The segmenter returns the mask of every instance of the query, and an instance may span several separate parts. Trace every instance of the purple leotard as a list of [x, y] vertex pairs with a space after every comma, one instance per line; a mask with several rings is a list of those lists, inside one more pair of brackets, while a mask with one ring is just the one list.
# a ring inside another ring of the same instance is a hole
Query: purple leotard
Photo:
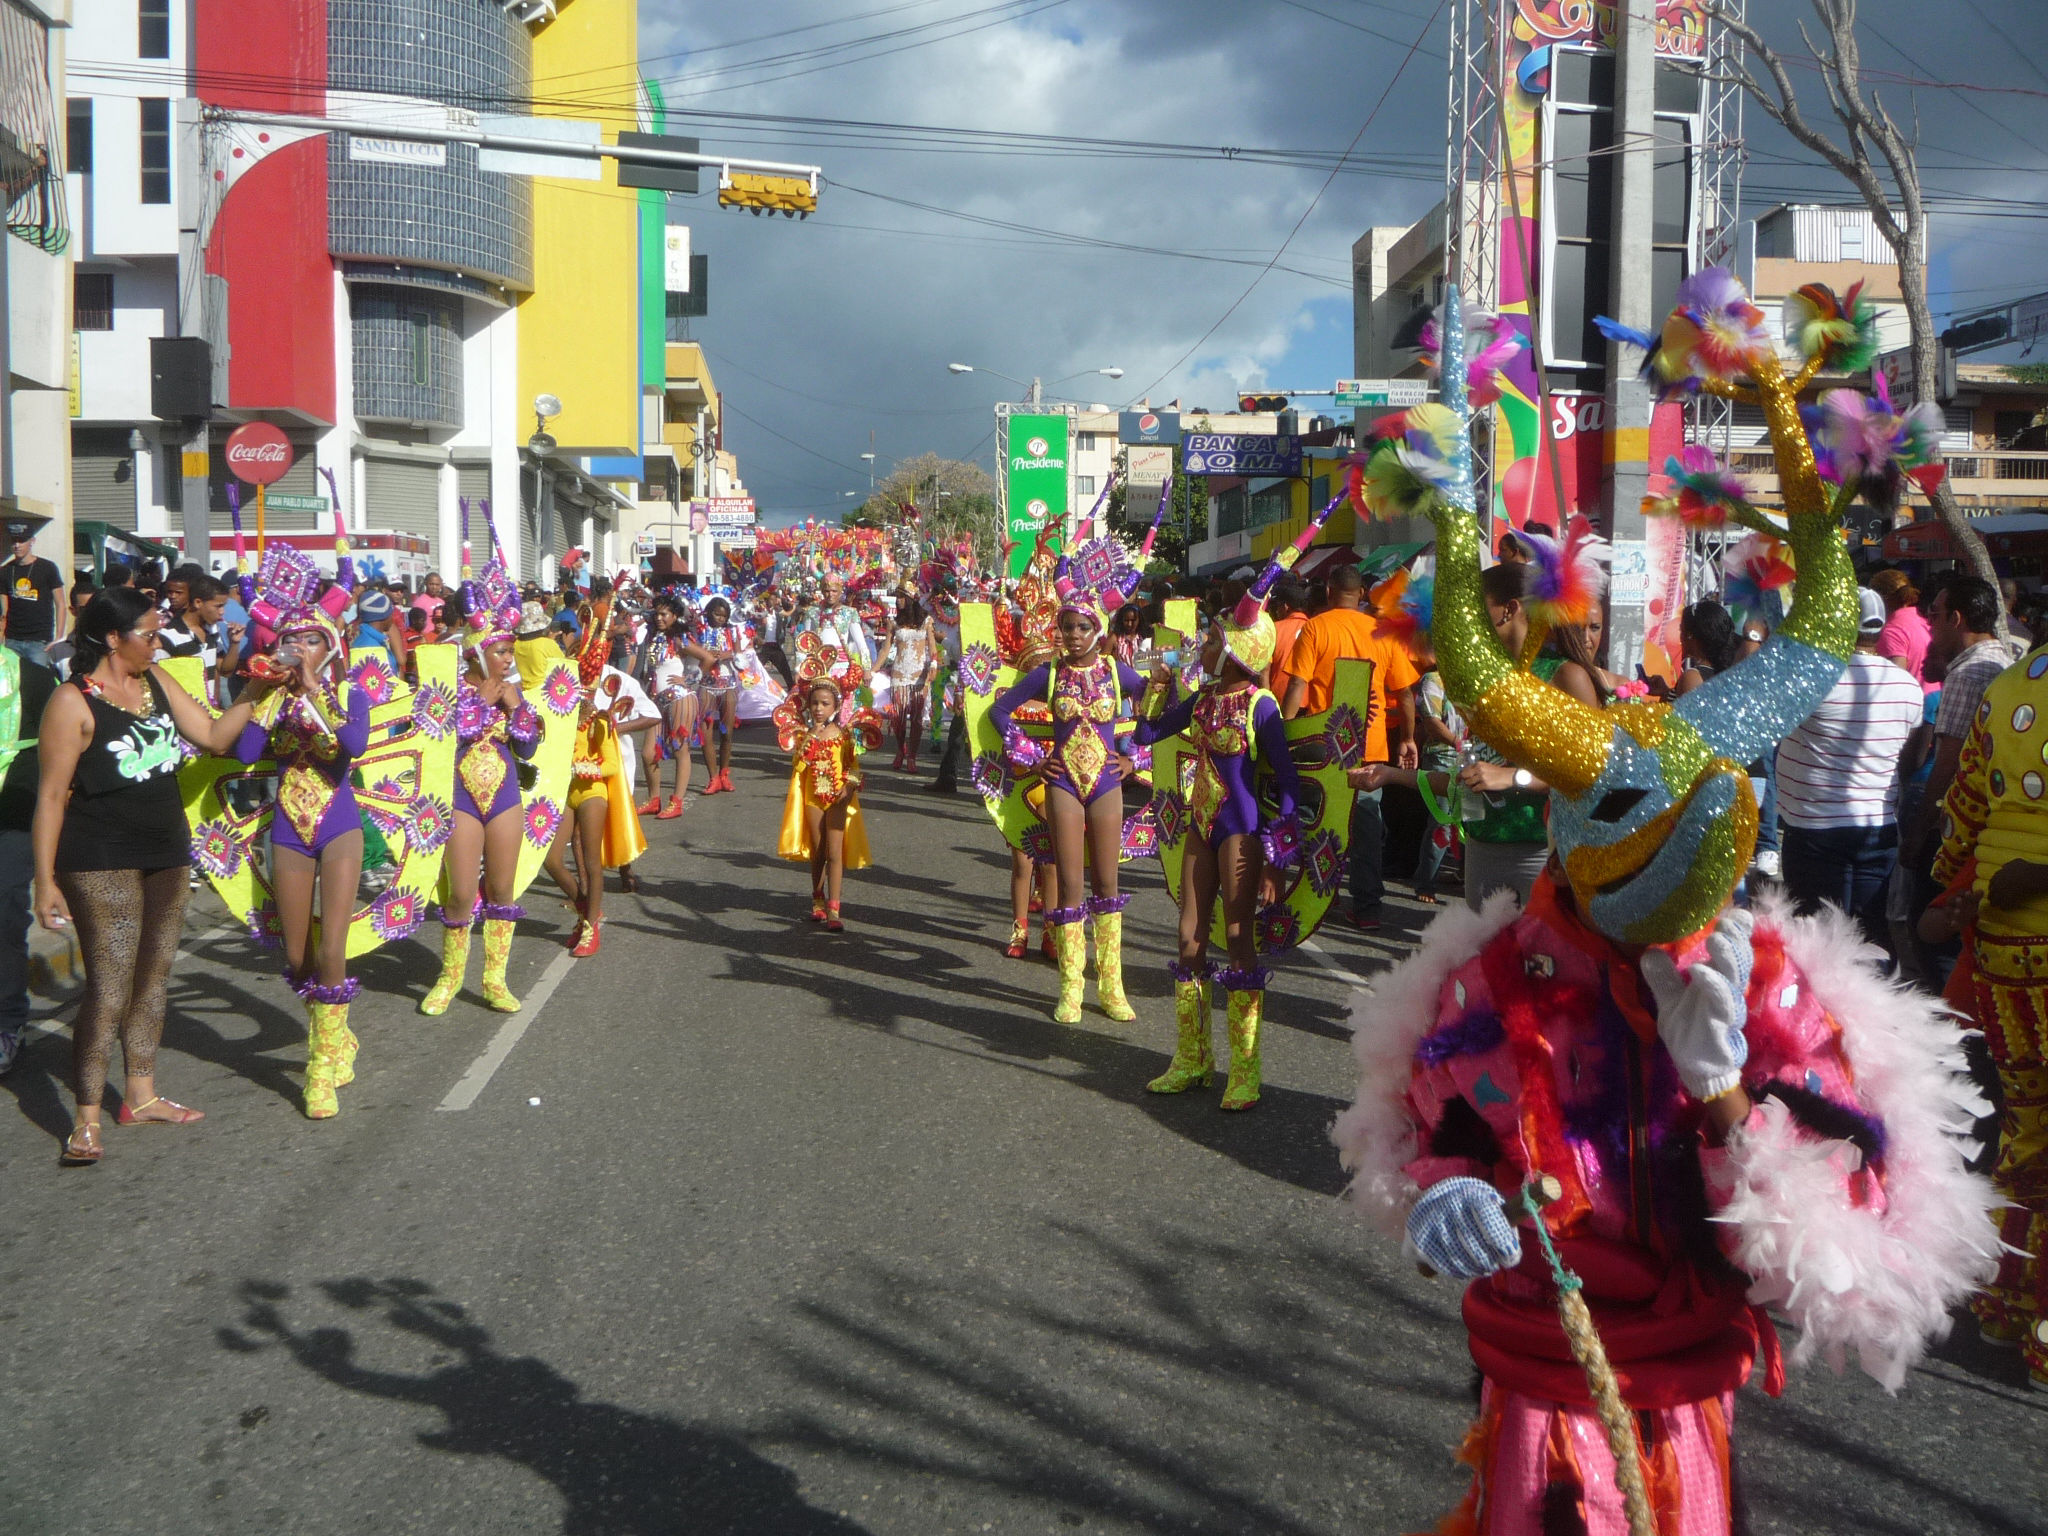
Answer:
[[[271, 726], [251, 722], [237, 740], [234, 756], [246, 765], [272, 757], [278, 765], [277, 802], [272, 822], [272, 845], [316, 858], [332, 840], [361, 827], [359, 808], [349, 783], [350, 763], [369, 747], [369, 700], [364, 690], [352, 688], [345, 716], [329, 694], [318, 709], [303, 693], [287, 696]], [[339, 715], [339, 725], [329, 725]]]
[[[1086, 805], [1121, 787], [1114, 759], [1119, 749], [1114, 733], [1123, 701], [1140, 697], [1146, 680], [1127, 665], [1101, 655], [1083, 667], [1061, 662], [1038, 665], [997, 698], [990, 712], [1004, 739], [1006, 757], [1019, 773], [1043, 765], [1043, 783], [1066, 791]], [[1048, 700], [1053, 718], [1054, 739], [1049, 752], [1014, 723], [1014, 710], [1033, 700]]]
[[457, 766], [453, 809], [485, 824], [520, 805], [520, 790], [513, 759], [529, 760], [540, 741], [541, 725], [536, 711], [522, 696], [510, 714], [484, 701], [480, 691], [465, 679], [459, 686], [457, 708]]
[[[1186, 731], [1196, 756], [1187, 802], [1192, 825], [1214, 849], [1227, 837], [1261, 833], [1284, 848], [1292, 841], [1303, 787], [1289, 750], [1284, 723], [1274, 697], [1262, 688], [1245, 687], [1225, 691], [1210, 686], [1176, 701], [1152, 717], [1139, 719], [1134, 740], [1147, 746]], [[1276, 816], [1263, 816], [1256, 794], [1252, 742], [1274, 773], [1279, 808]]]

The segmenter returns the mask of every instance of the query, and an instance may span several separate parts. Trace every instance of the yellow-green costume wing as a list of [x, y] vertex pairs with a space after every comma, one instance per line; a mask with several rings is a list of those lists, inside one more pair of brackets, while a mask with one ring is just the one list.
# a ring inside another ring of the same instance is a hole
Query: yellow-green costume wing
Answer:
[[[390, 671], [388, 653], [377, 647], [355, 650], [341, 700], [346, 704], [353, 689], [369, 695], [370, 746], [350, 766], [358, 807], [384, 837], [398, 870], [391, 883], [352, 913], [347, 953], [353, 957], [411, 933], [425, 918], [453, 824], [456, 647], [440, 643], [415, 649], [419, 683], [416, 689]], [[248, 766], [231, 757], [202, 757], [188, 763], [179, 776], [193, 839], [193, 862], [260, 944], [273, 945], [282, 939], [265, 839], [274, 812], [276, 764], [268, 758]], [[164, 670], [196, 698], [206, 703], [202, 668], [194, 657], [163, 662]]]
[[[1285, 722], [1290, 752], [1303, 786], [1298, 815], [1303, 835], [1301, 855], [1293, 867], [1278, 872], [1279, 899], [1262, 907], [1255, 918], [1255, 940], [1259, 955], [1274, 954], [1299, 945], [1318, 928], [1346, 876], [1353, 792], [1345, 781], [1345, 771], [1362, 763], [1371, 705], [1372, 662], [1361, 659], [1341, 659], [1335, 665], [1331, 707], [1326, 712]], [[1195, 758], [1183, 736], [1153, 744], [1155, 794], [1152, 803], [1160, 859], [1176, 903], [1180, 900], [1183, 853], [1191, 825], [1186, 800], [1192, 787]], [[1277, 812], [1271, 770], [1260, 762], [1255, 776], [1262, 808]], [[1210, 942], [1220, 950], [1227, 943], [1221, 903], [1216, 904]]]
[[20, 655], [0, 646], [0, 777], [4, 777], [14, 760], [25, 747], [35, 744], [20, 741], [21, 714]]
[[583, 692], [573, 667], [566, 659], [551, 663], [537, 684], [521, 686], [541, 720], [542, 737], [521, 776], [523, 829], [514, 892], [515, 902], [538, 875], [563, 816], [570, 779], [578, 709]]

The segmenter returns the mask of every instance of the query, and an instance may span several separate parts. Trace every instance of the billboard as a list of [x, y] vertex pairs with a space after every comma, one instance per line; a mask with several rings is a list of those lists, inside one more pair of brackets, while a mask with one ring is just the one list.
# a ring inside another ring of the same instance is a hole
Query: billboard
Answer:
[[1295, 477], [1302, 474], [1302, 447], [1299, 437], [1261, 434], [1189, 434], [1184, 439], [1184, 463], [1187, 474], [1202, 475]]
[[1118, 417], [1118, 438], [1120, 443], [1128, 445], [1174, 444], [1180, 439], [1181, 433], [1179, 412], [1121, 411]]
[[1012, 545], [1009, 575], [1020, 576], [1030, 557], [1038, 532], [1051, 519], [1065, 520], [1069, 510], [1071, 471], [1069, 448], [1069, 419], [1063, 414], [1011, 414], [1004, 422], [1004, 488], [1007, 536]]

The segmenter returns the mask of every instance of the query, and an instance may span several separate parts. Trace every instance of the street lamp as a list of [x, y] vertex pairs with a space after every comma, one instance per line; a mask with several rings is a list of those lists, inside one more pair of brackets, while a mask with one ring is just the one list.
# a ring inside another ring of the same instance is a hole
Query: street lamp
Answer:
[[[1018, 385], [1027, 389], [1027, 403], [1036, 406], [1043, 403], [1044, 386], [1040, 378], [1034, 377], [1028, 381], [985, 368], [956, 362], [947, 364], [948, 371], [957, 374], [985, 373]], [[1086, 370], [1052, 381], [1055, 385], [1088, 375], [1097, 375], [1120, 379], [1125, 374], [1121, 367], [1104, 367]]]

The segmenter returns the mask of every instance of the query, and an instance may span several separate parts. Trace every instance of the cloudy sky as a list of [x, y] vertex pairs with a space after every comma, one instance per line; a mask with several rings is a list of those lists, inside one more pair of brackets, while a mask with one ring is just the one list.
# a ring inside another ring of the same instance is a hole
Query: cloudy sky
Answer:
[[[1352, 371], [1349, 245], [1368, 225], [1412, 222], [1441, 196], [1448, 19], [1440, 0], [754, 0], [745, 6], [641, 0], [643, 65], [706, 148], [822, 165], [829, 181], [818, 214], [804, 222], [720, 212], [709, 197], [675, 200], [671, 214], [710, 258], [710, 318], [695, 322], [728, 405], [727, 441], [770, 523], [837, 514], [861, 488], [871, 432], [879, 464], [929, 451], [991, 463], [993, 402], [1020, 392], [992, 375], [952, 376], [949, 361], [1062, 384], [1048, 393], [1118, 405], [1142, 395], [1222, 408], [1243, 388], [1323, 386]], [[2048, 289], [2048, 6], [2034, 0], [1862, 0], [1865, 65], [1903, 120], [1917, 113], [1925, 178], [1936, 207], [1935, 309], [1957, 312]], [[1751, 111], [1744, 204], [1751, 213], [1792, 197], [1836, 199], [1846, 191]], [[1796, 46], [1795, 5], [1765, 0], [1766, 34]], [[1116, 382], [1088, 370], [1122, 367]]]

